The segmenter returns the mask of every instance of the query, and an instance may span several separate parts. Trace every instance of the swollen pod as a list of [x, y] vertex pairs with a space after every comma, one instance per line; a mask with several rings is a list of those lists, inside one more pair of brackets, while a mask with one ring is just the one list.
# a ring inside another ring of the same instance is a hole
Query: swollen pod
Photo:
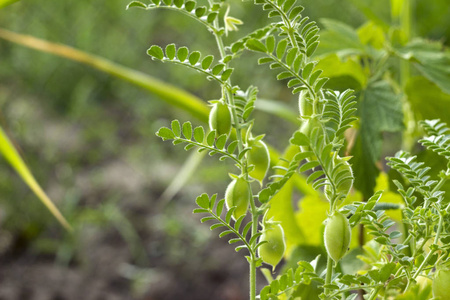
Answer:
[[260, 237], [259, 241], [268, 241], [258, 248], [258, 253], [260, 258], [266, 263], [270, 265], [274, 268], [276, 267], [283, 257], [285, 252], [286, 246], [284, 236], [284, 232], [282, 226], [278, 223], [274, 223], [269, 221], [269, 222], [263, 224], [262, 234]]
[[225, 193], [225, 199], [226, 205], [228, 210], [236, 205], [236, 208], [232, 216], [236, 220], [243, 215], [247, 213], [251, 198], [251, 192], [249, 183], [244, 178], [240, 177], [233, 180], [228, 186]]
[[225, 134], [229, 134], [231, 130], [232, 126], [232, 122], [231, 113], [229, 109], [227, 104], [221, 101], [214, 104], [210, 112], [209, 119], [209, 126], [211, 130], [216, 130], [218, 136]]
[[324, 236], [325, 247], [329, 256], [336, 262], [337, 262], [345, 255], [349, 248], [351, 239], [351, 229], [347, 218], [340, 212], [336, 212], [327, 219], [325, 227]]

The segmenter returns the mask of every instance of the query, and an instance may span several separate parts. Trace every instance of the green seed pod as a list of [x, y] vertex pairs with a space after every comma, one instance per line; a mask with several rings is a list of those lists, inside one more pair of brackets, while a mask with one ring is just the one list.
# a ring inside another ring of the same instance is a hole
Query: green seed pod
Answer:
[[264, 241], [268, 241], [258, 248], [259, 257], [266, 263], [270, 265], [274, 268], [276, 267], [283, 257], [285, 252], [286, 246], [284, 236], [284, 232], [282, 226], [279, 224], [270, 221], [263, 224], [262, 233], [260, 237], [259, 242]]
[[255, 141], [249, 141], [249, 145], [253, 148], [247, 152], [248, 162], [249, 164], [254, 165], [254, 169], [248, 173], [253, 178], [257, 180], [262, 184], [262, 182], [266, 175], [268, 171], [270, 163], [270, 158], [269, 151], [266, 144], [260, 140]]
[[351, 239], [351, 229], [349, 223], [347, 219], [341, 212], [336, 212], [327, 219], [324, 234], [325, 247], [329, 256], [337, 263], [345, 254], [349, 247]]
[[434, 275], [433, 283], [432, 288], [434, 297], [441, 300], [450, 300], [450, 269], [448, 268], [439, 268], [438, 266], [438, 268]]
[[251, 192], [249, 183], [244, 178], [240, 177], [233, 180], [228, 186], [225, 193], [225, 199], [226, 205], [228, 210], [236, 205], [236, 209], [233, 213], [233, 218], [236, 220], [243, 215], [247, 213], [250, 201], [251, 196]]
[[306, 90], [302, 90], [299, 95], [299, 108], [300, 116], [303, 117], [308, 117], [312, 115], [313, 111], [312, 102], [309, 96], [309, 92]]
[[[338, 176], [342, 178], [348, 178], [341, 182], [337, 187], [337, 193], [340, 197], [338, 198], [345, 198], [349, 193], [353, 185], [353, 173], [350, 165], [347, 161], [340, 157], [336, 156], [333, 162], [334, 168], [337, 168], [337, 170], [332, 172]], [[331, 200], [332, 194], [332, 189], [330, 185], [326, 185], [324, 190], [325, 194], [329, 200]]]
[[209, 125], [211, 130], [216, 130], [218, 136], [225, 134], [229, 134], [232, 128], [231, 113], [228, 107], [224, 102], [221, 101], [214, 104], [210, 112], [209, 119]]

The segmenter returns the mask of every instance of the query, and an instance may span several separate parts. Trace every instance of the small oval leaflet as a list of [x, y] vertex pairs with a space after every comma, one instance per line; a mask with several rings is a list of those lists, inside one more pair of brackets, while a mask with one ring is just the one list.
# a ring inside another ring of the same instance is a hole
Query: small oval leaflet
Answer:
[[153, 45], [148, 49], [147, 54], [153, 57], [154, 58], [161, 60], [164, 58], [164, 54], [162, 48], [156, 45]]

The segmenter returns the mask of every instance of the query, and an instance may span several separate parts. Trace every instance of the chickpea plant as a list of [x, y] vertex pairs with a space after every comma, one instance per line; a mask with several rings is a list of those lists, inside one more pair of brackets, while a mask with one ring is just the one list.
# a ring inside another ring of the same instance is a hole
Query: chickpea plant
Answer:
[[[163, 48], [153, 44], [147, 52], [155, 60], [182, 65], [205, 74], [206, 78], [218, 82], [222, 98], [210, 101], [209, 128], [195, 127], [189, 122], [172, 121], [171, 126], [159, 129], [157, 136], [184, 146], [185, 150], [194, 148], [233, 162], [236, 168], [222, 200], [216, 195], [201, 194], [196, 200], [198, 206], [193, 213], [205, 214], [201, 222], [212, 222], [211, 230], [220, 229], [219, 237], [230, 236], [229, 243], [236, 244], [236, 251], [245, 250], [249, 268], [249, 299], [305, 299], [298, 295], [299, 289], [314, 284], [319, 288], [318, 297], [322, 299], [355, 299], [359, 296], [370, 299], [430, 299], [431, 287], [424, 291], [415, 283], [421, 278], [434, 278], [433, 295], [443, 300], [450, 299], [449, 283], [450, 271], [448, 261], [449, 230], [448, 205], [441, 188], [450, 176], [450, 169], [441, 172], [439, 182], [426, 175], [429, 169], [409, 154], [402, 152], [389, 159], [389, 164], [406, 178], [405, 183], [395, 182], [405, 203], [403, 207], [379, 202], [382, 193], [378, 192], [365, 202], [343, 204], [353, 186], [354, 179], [349, 157], [342, 155], [345, 142], [344, 133], [355, 120], [356, 102], [351, 90], [336, 91], [325, 88], [328, 79], [321, 76], [322, 70], [316, 68], [317, 60], [312, 56], [319, 44], [319, 29], [315, 22], [302, 15], [303, 7], [296, 4], [296, 0], [255, 0], [255, 5], [261, 5], [273, 22], [228, 45], [224, 44], [223, 36], [229, 31], [236, 30], [241, 21], [229, 15], [229, 6], [224, 2], [210, 0], [207, 6], [198, 6], [194, 0], [152, 0], [150, 4], [134, 1], [127, 6], [149, 10], [166, 9], [177, 11], [204, 25], [216, 41], [220, 57], [189, 50], [187, 47], [170, 44]], [[273, 270], [284, 257], [286, 246], [282, 221], [269, 217], [271, 201], [296, 172], [304, 173], [308, 184], [323, 193], [329, 203], [328, 217], [325, 222], [324, 241], [327, 257], [326, 270], [319, 269], [318, 257], [312, 261], [299, 261], [296, 268], [285, 271], [257, 293], [256, 270], [268, 264]], [[289, 146], [296, 148], [296, 153], [291, 160], [274, 165], [275, 175], [269, 176], [270, 156], [264, 137], [253, 132], [251, 114], [257, 100], [258, 89], [253, 86], [243, 89], [233, 82], [233, 70], [229, 63], [237, 59], [243, 51], [252, 51], [261, 54], [258, 64], [279, 70], [277, 79], [286, 81], [293, 94], [298, 94], [299, 118], [303, 124], [292, 135]], [[341, 259], [347, 254], [352, 237], [351, 229], [362, 224], [374, 239], [364, 245], [365, 255], [360, 257], [367, 265], [355, 274], [345, 274], [340, 267]], [[445, 124], [435, 120], [422, 123], [428, 136], [420, 141], [427, 148], [450, 160], [450, 131]], [[394, 229], [396, 223], [385, 216], [385, 210], [403, 208], [404, 234]], [[250, 184], [256, 180], [260, 185]]]

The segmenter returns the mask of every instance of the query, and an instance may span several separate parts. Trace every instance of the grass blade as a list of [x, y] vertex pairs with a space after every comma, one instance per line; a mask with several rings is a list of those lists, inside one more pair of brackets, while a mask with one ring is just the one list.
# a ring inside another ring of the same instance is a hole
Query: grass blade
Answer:
[[0, 125], [0, 152], [12, 166], [30, 188], [48, 209], [61, 224], [64, 227], [69, 231], [72, 231], [72, 228], [65, 218], [62, 215], [58, 209], [49, 198], [36, 181], [32, 174], [9, 139], [6, 134]]
[[[177, 87], [159, 80], [146, 74], [118, 64], [106, 59], [65, 45], [49, 42], [32, 36], [20, 34], [4, 29], [0, 28], [0, 38], [34, 49], [82, 63], [136, 85], [145, 89], [158, 96], [167, 103], [184, 109], [203, 122], [208, 122], [209, 112], [209, 108], [201, 99], [190, 93]], [[292, 123], [296, 124], [300, 123], [296, 114], [289, 108], [284, 106], [278, 101], [259, 99], [256, 103], [256, 109], [275, 115]], [[0, 8], [2, 2], [0, 1]]]
[[20, 34], [4, 29], [0, 29], [0, 38], [34, 49], [62, 57], [85, 64], [143, 88], [158, 96], [169, 104], [175, 106], [179, 107], [189, 112], [195, 117], [204, 122], [208, 122], [209, 108], [201, 99], [182, 89], [159, 80], [146, 74], [118, 64], [101, 57], [87, 53], [65, 45], [49, 42], [32, 36]]
[[18, 0], [0, 0], [0, 9], [11, 4], [20, 1]]

